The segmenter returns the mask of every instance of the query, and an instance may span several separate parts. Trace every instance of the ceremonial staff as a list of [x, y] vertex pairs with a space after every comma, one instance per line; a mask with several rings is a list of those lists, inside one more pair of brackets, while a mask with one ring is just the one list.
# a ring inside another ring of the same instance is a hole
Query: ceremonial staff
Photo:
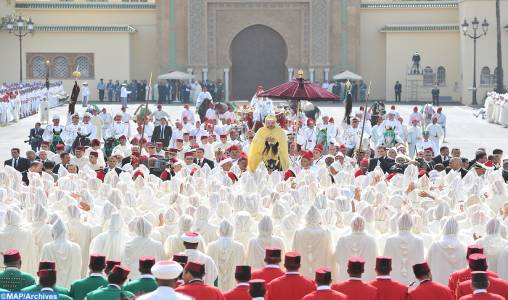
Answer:
[[[143, 140], [145, 132], [146, 120], [146, 115], [148, 112], [148, 102], [149, 96], [151, 92], [151, 88], [152, 76], [153, 75], [151, 71], [148, 88], [147, 94], [149, 95], [145, 95], [145, 100], [146, 98], [145, 105], [145, 110], [143, 116], [143, 128], [141, 137], [140, 141]], [[142, 146], [144, 145], [140, 145], [140, 149]]]
[[370, 80], [365, 101], [365, 106], [363, 116], [363, 120], [362, 129], [361, 133], [359, 146], [357, 152], [357, 160], [361, 160], [360, 154], [362, 153], [362, 145], [366, 119], [367, 111], [368, 100], [370, 95], [371, 83], [371, 81]]

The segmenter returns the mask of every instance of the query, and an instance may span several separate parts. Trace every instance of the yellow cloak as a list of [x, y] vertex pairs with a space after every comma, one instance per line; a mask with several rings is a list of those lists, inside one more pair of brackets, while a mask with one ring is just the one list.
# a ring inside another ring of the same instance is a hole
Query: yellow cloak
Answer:
[[[268, 160], [273, 159], [279, 161], [283, 171], [289, 168], [288, 140], [286, 134], [282, 128], [277, 127], [270, 129], [265, 126], [258, 130], [250, 146], [248, 157], [248, 170], [254, 172], [257, 168], [260, 162], [266, 163]], [[276, 154], [274, 154], [270, 151], [263, 153], [265, 149], [265, 141], [273, 144], [278, 141], [278, 150]]]

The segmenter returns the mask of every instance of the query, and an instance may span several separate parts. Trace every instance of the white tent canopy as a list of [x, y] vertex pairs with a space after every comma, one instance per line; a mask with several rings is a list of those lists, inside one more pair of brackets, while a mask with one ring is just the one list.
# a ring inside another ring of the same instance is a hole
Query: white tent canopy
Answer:
[[333, 78], [335, 80], [351, 80], [355, 81], [358, 80], [362, 80], [362, 76], [359, 75], [352, 72], [348, 70], [345, 71], [339, 74], [334, 75]]
[[194, 78], [195, 77], [191, 74], [179, 71], [173, 71], [168, 73], [160, 75], [158, 77], [159, 80], [189, 80]]

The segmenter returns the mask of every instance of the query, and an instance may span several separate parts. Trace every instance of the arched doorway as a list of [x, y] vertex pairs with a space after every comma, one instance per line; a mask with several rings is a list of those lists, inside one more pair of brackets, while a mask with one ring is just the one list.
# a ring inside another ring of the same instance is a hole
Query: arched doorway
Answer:
[[277, 32], [271, 28], [263, 25], [254, 25], [244, 29], [236, 35], [231, 44], [231, 62], [232, 60], [231, 75], [232, 99], [239, 100], [250, 100], [254, 93], [258, 85], [262, 85], [266, 89], [286, 81], [287, 70], [285, 64], [287, 57], [287, 46], [282, 36]]

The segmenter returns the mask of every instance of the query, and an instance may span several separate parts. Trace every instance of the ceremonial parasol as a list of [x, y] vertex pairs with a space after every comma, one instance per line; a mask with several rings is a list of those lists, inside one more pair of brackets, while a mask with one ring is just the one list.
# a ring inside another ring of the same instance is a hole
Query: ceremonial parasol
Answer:
[[298, 101], [303, 100], [313, 101], [326, 100], [341, 100], [338, 96], [324, 89], [319, 86], [308, 81], [303, 78], [303, 70], [298, 70], [297, 78], [267, 90], [259, 94], [258, 97], [266, 97], [276, 99], [294, 100]]
[[362, 76], [359, 75], [352, 72], [348, 70], [345, 71], [339, 74], [333, 76], [333, 79], [336, 80], [350, 80], [355, 81], [362, 80]]

